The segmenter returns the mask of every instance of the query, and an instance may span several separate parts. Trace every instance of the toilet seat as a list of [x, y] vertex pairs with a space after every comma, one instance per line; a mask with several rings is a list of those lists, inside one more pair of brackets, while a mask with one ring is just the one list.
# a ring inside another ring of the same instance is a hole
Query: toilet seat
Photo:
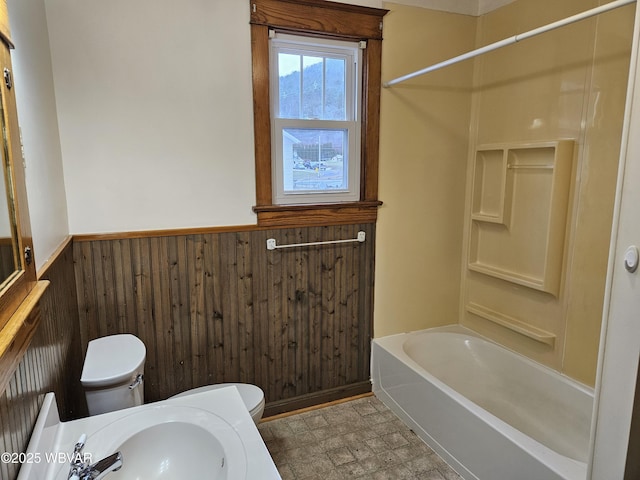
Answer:
[[172, 397], [175, 398], [193, 394], [200, 393], [216, 389], [232, 386], [236, 387], [247, 409], [253, 417], [256, 412], [263, 410], [265, 405], [264, 392], [256, 385], [241, 383], [222, 383], [218, 384], [208, 385], [185, 391]]

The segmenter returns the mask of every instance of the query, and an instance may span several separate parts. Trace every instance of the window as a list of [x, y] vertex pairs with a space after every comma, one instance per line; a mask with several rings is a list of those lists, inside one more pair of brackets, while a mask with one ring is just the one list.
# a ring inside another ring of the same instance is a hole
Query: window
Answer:
[[360, 115], [358, 109], [360, 102], [360, 44], [356, 42], [343, 42], [277, 34], [271, 39], [270, 66], [272, 141], [272, 168], [275, 204], [327, 203], [359, 200], [360, 146]]
[[296, 226], [375, 222], [377, 215], [378, 152], [382, 19], [387, 10], [320, 0], [251, 0], [251, 21], [256, 177], [256, 204], [253, 208], [261, 226]]

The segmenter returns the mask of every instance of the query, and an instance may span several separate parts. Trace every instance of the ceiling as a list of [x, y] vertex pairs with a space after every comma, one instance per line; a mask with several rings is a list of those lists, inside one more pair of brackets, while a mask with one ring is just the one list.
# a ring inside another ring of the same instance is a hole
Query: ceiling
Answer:
[[445, 11], [462, 14], [478, 16], [494, 10], [516, 0], [395, 0], [394, 3], [416, 6], [432, 9]]
[[516, 0], [387, 0], [333, 0], [344, 3], [348, 3], [381, 8], [384, 3], [394, 3], [450, 12], [455, 13], [468, 15], [479, 16], [496, 9], [504, 5], [514, 2]]

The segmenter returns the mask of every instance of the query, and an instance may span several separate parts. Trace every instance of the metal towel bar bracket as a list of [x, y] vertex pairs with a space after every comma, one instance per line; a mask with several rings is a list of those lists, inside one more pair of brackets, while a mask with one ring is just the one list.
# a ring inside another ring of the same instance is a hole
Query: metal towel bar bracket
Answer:
[[272, 238], [266, 240], [266, 248], [269, 250], [306, 246], [323, 245], [344, 243], [359, 242], [365, 242], [366, 238], [366, 233], [363, 231], [358, 231], [357, 238], [353, 239], [340, 240], [326, 241], [303, 243], [296, 244], [278, 245], [276, 243], [276, 239]]

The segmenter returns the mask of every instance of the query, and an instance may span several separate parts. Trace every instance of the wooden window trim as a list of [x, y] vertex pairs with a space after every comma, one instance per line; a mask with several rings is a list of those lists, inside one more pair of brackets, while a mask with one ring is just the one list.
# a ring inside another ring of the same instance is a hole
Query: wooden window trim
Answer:
[[[356, 223], [375, 223], [380, 202], [378, 198], [379, 115], [380, 109], [382, 30], [382, 19], [388, 10], [317, 0], [250, 0], [251, 28], [256, 183], [256, 204], [253, 208], [260, 226], [299, 226]], [[314, 35], [345, 40], [367, 40], [367, 48], [363, 51], [361, 136], [360, 201], [328, 204], [273, 205], [271, 149], [270, 91], [269, 78], [269, 37], [268, 32], [270, 28], [296, 34]]]

